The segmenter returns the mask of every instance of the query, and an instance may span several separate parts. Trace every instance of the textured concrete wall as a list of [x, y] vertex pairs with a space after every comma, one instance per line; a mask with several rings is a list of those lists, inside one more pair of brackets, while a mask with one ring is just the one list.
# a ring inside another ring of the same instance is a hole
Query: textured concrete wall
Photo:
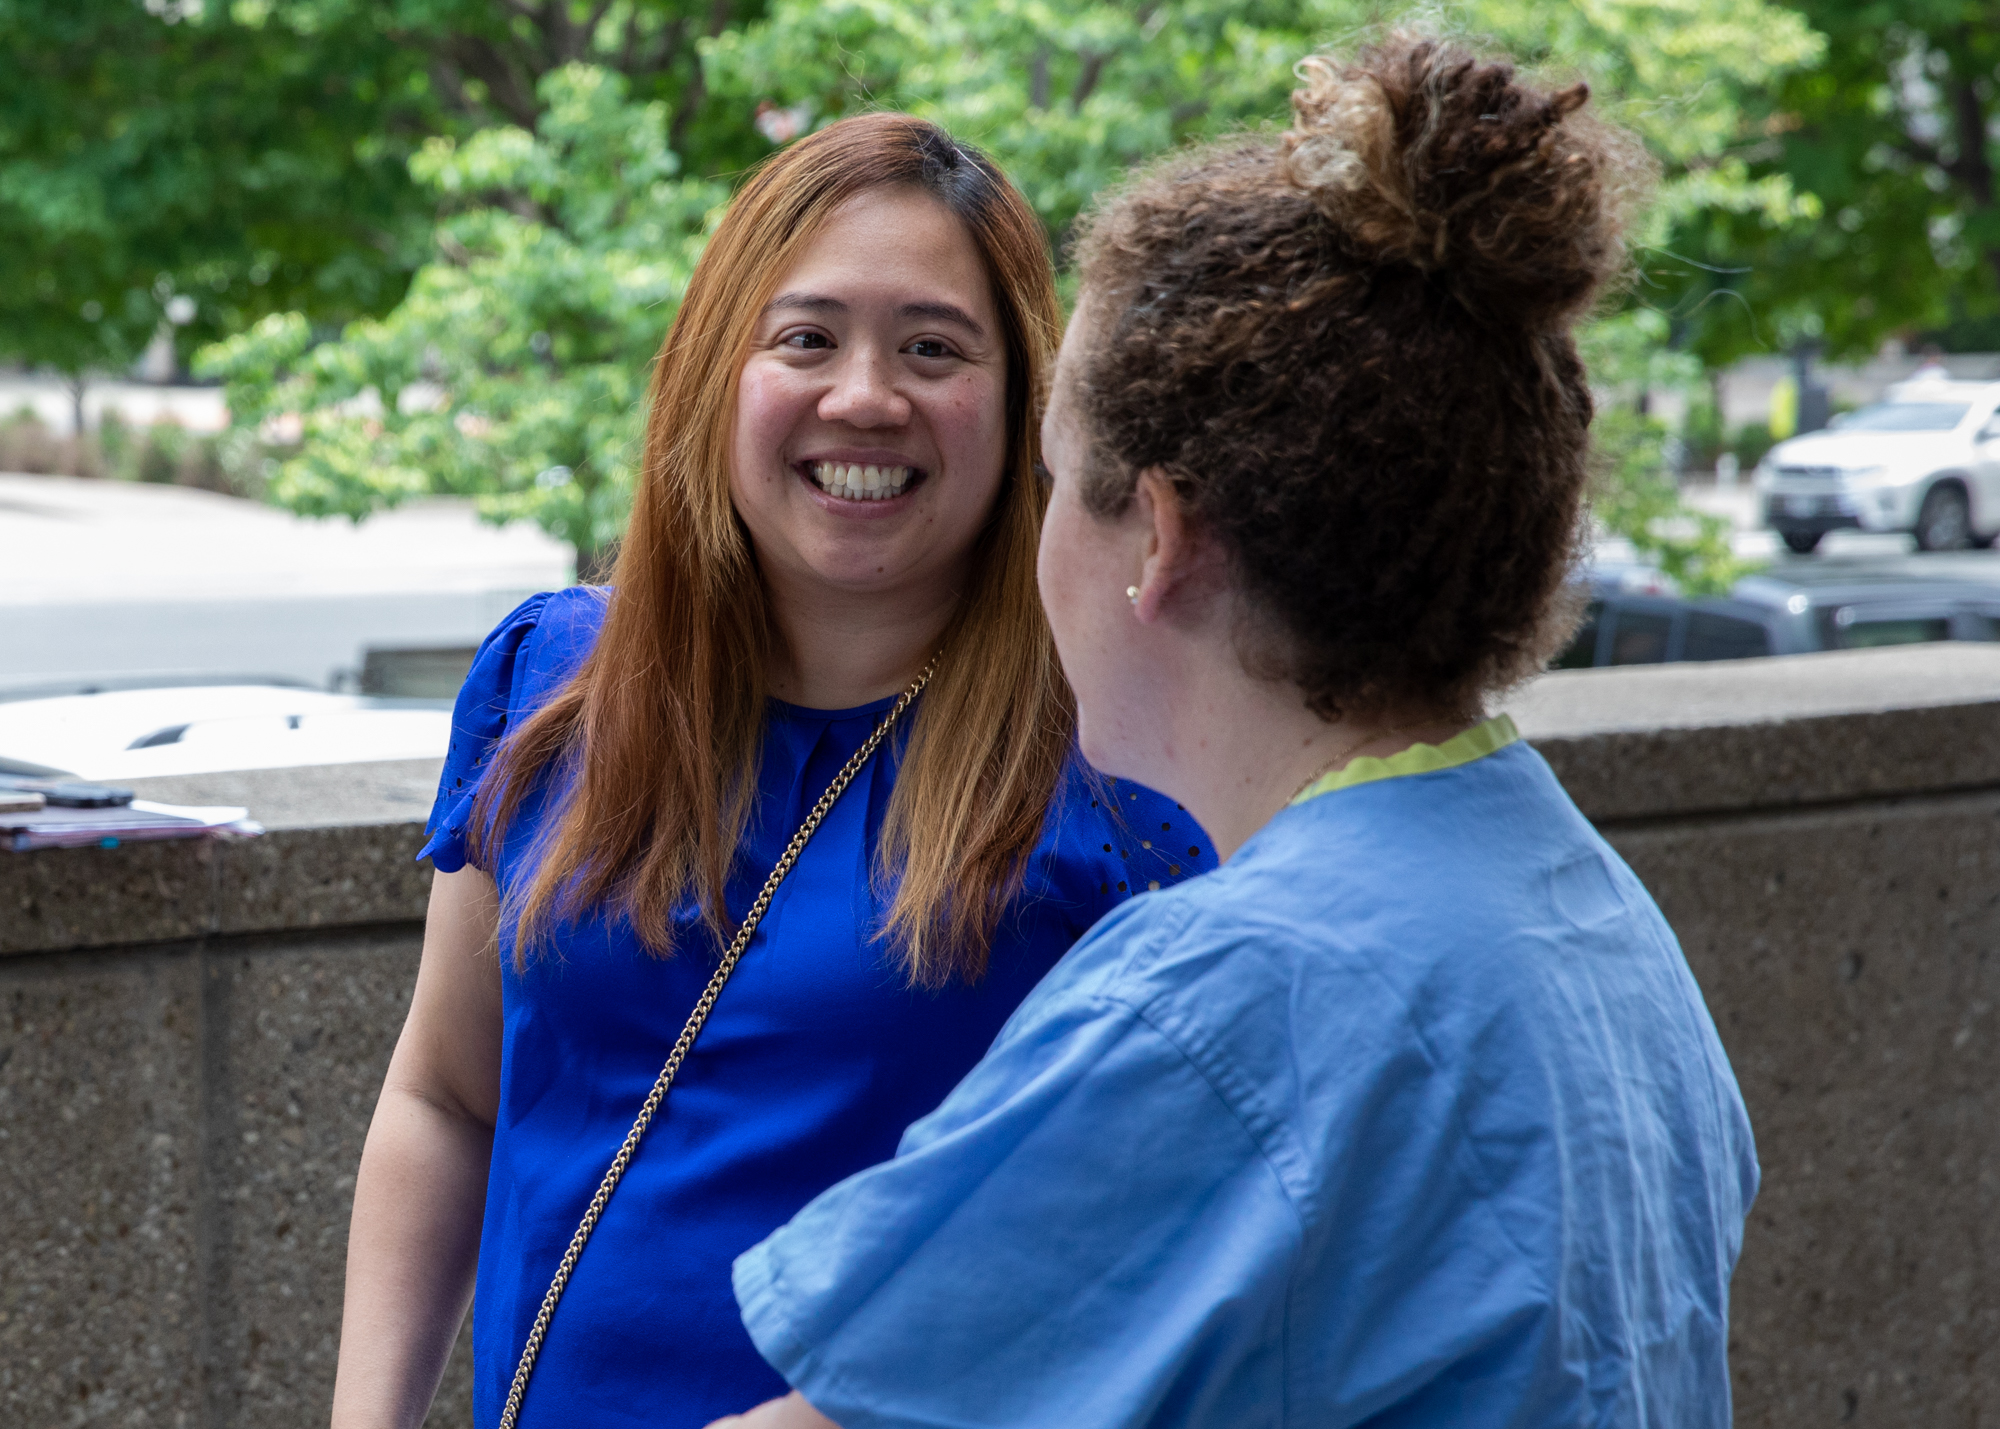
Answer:
[[[1658, 898], [1686, 947], [1749, 1100], [1766, 1176], [1735, 1284], [1733, 1353], [1741, 1426], [2000, 1424], [2000, 1137], [2000, 649], [1963, 647], [1549, 677], [1515, 703], [1517, 718]], [[199, 1429], [323, 1423], [331, 1389], [349, 1200], [365, 1126], [414, 980], [426, 875], [408, 863], [435, 766], [397, 765], [162, 782], [150, 796], [250, 803], [273, 832], [252, 843], [0, 855], [0, 1212], [0, 1425], [171, 1425]], [[469, 1424], [468, 1359], [461, 1342], [431, 1422]]]
[[[271, 832], [250, 842], [158, 844], [0, 855], [0, 955], [0, 1032], [0, 1425], [29, 1429], [90, 1425], [223, 1429], [324, 1424], [335, 1370], [348, 1213], [362, 1141], [415, 978], [429, 870], [412, 862], [438, 766], [421, 762], [148, 781], [149, 798], [250, 805]], [[432, 1413], [433, 1425], [470, 1425], [469, 1353], [462, 1339]]]
[[[404, 925], [303, 937], [280, 935], [184, 942], [131, 951], [31, 955], [0, 966], [6, 1020], [0, 1028], [0, 1193], [5, 1205], [0, 1265], [0, 1423], [30, 1429], [75, 1425], [157, 1425], [215, 1429], [323, 1424], [330, 1400], [337, 1344], [347, 1217], [362, 1140], [415, 977], [419, 932]], [[469, 1359], [458, 1353], [432, 1416], [435, 1425], [469, 1425]]]
[[1734, 1284], [1732, 1359], [1740, 1426], [1970, 1426], [2000, 1423], [2000, 1079], [2000, 793], [1987, 792], [1612, 831], [1613, 841], [1654, 893], [1678, 932], [1715, 1017], [1751, 1110], [1764, 1177]]

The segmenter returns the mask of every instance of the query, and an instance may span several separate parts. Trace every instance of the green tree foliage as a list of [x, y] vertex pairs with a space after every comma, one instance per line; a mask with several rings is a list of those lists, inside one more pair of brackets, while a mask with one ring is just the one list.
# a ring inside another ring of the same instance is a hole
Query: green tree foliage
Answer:
[[127, 365], [159, 328], [173, 298], [189, 342], [222, 336], [267, 311], [302, 310], [339, 317], [395, 301], [424, 229], [408, 223], [407, 129], [416, 74], [384, 37], [365, 24], [337, 24], [314, 34], [309, 45], [282, 25], [203, 21], [198, 3], [128, 0], [0, 0], [0, 51], [11, 58], [0, 92], [0, 356], [76, 372]]
[[[1136, 4], [1064, 4], [1043, 0], [775, 0], [767, 19], [708, 41], [704, 49], [714, 88], [802, 110], [817, 124], [868, 105], [889, 104], [927, 115], [995, 152], [1058, 234], [1088, 199], [1140, 160], [1186, 137], [1285, 121], [1294, 63], [1304, 52], [1363, 33], [1379, 9], [1361, 0], [1149, 0]], [[1747, 105], [1788, 72], [1817, 58], [1821, 42], [1796, 14], [1753, 0], [1470, 0], [1449, 12], [1465, 34], [1489, 38], [1530, 62], [1591, 80], [1603, 108], [1640, 132], [1665, 166], [1667, 178], [1656, 236], [1674, 215], [1719, 207], [1785, 218], [1799, 206], [1782, 175], [1755, 175], [1735, 154]]]
[[1787, 0], [1826, 40], [1820, 63], [1786, 73], [1731, 152], [1755, 174], [1786, 177], [1813, 206], [1809, 222], [1774, 222], [1755, 212], [1716, 211], [1696, 216], [1676, 236], [1676, 250], [1709, 266], [1683, 268], [1668, 304], [1686, 323], [1688, 341], [1710, 365], [1721, 366], [1746, 353], [1786, 348], [1801, 337], [1822, 341], [1829, 356], [1865, 356], [1894, 334], [2000, 315], [2000, 187], [1996, 187], [1994, 133], [2000, 114], [2000, 35], [1991, 6], [1968, 0]]
[[[637, 429], [640, 379], [721, 191], [673, 173], [673, 130], [691, 110], [685, 96], [631, 95], [601, 66], [555, 70], [539, 84], [534, 134], [517, 122], [486, 129], [462, 145], [434, 139], [411, 163], [419, 183], [452, 206], [433, 258], [396, 312], [316, 349], [303, 319], [275, 319], [216, 351], [207, 368], [232, 378], [232, 405], [246, 422], [298, 414], [304, 443], [275, 474], [273, 494], [300, 509], [353, 515], [427, 491], [481, 493], [495, 518], [531, 516], [577, 544], [583, 564], [617, 528]], [[1060, 5], [1041, 0], [776, 0], [762, 18], [703, 38], [702, 113], [733, 117], [735, 141], [768, 152], [751, 119], [779, 138], [872, 105], [912, 109], [991, 149], [1021, 184], [1058, 242], [1088, 199], [1139, 161], [1188, 137], [1285, 122], [1294, 61], [1315, 46], [1356, 36], [1371, 17], [1359, 0], [1168, 0]], [[1476, 0], [1460, 13], [1467, 30], [1591, 78], [1605, 107], [1640, 130], [1662, 160], [1668, 179], [1655, 238], [1678, 216], [1725, 209], [1788, 222], [1803, 207], [1781, 176], [1755, 174], [1734, 155], [1749, 96], [1815, 56], [1817, 40], [1797, 16], [1751, 0]], [[1658, 357], [1666, 325], [1645, 292], [1599, 343], [1611, 382], [1691, 375], [1686, 362]], [[581, 282], [587, 271], [664, 273], [656, 286]], [[649, 175], [655, 197], [641, 197], [627, 175]], [[728, 147], [718, 133], [703, 141], [711, 157]], [[541, 333], [553, 362], [530, 346]]]
[[127, 366], [154, 334], [177, 296], [183, 350], [244, 330], [264, 314], [296, 312], [323, 330], [394, 307], [431, 248], [437, 191], [412, 177], [409, 164], [429, 136], [461, 137], [499, 122], [532, 129], [542, 115], [542, 81], [571, 63], [594, 62], [618, 71], [640, 101], [665, 101], [674, 144], [702, 173], [736, 169], [765, 150], [760, 138], [708, 95], [695, 50], [700, 39], [761, 13], [758, 0], [7, 0], [0, 0], [0, 52], [10, 59], [0, 91], [0, 357], [77, 373]]
[[1640, 559], [1660, 569], [1688, 595], [1723, 595], [1741, 577], [1756, 567], [1733, 554], [1730, 523], [1724, 518], [1687, 507], [1666, 467], [1663, 453], [1669, 436], [1663, 424], [1621, 405], [1600, 412], [1593, 426], [1594, 450], [1599, 474], [1593, 513], [1605, 529], [1627, 539]]
[[440, 257], [418, 272], [405, 299], [385, 318], [356, 321], [340, 341], [316, 345], [300, 314], [275, 315], [203, 354], [202, 370], [225, 378], [235, 419], [298, 440], [298, 452], [278, 464], [269, 484], [273, 498], [303, 513], [354, 517], [430, 492], [473, 495], [494, 520], [532, 519], [577, 548], [579, 571], [592, 570], [601, 547], [619, 534], [629, 501], [637, 415], [651, 357], [697, 258], [708, 216], [727, 195], [714, 181], [684, 177], [667, 141], [668, 105], [630, 102], [623, 78], [600, 67], [577, 65], [552, 72], [539, 83], [537, 132], [497, 125], [461, 143], [441, 137], [426, 142], [410, 169], [448, 212], [436, 233]]

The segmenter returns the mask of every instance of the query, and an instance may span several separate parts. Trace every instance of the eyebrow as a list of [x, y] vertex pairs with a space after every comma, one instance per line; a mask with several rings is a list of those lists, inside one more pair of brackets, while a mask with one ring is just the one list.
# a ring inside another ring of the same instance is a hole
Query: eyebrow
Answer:
[[[905, 304], [895, 310], [898, 318], [920, 318], [952, 324], [961, 327], [978, 339], [987, 336], [984, 327], [962, 308], [947, 302], [924, 301]], [[848, 303], [833, 297], [800, 292], [788, 292], [777, 295], [766, 306], [766, 313], [780, 309], [787, 309], [819, 313], [844, 314], [850, 311]]]

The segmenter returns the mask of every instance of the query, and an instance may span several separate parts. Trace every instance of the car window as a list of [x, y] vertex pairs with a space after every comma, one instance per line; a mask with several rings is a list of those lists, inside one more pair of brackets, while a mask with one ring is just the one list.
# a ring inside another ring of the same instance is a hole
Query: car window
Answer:
[[1859, 618], [1838, 622], [1840, 645], [1845, 648], [1867, 648], [1947, 641], [1951, 638], [1951, 622], [1948, 616], [1878, 619]]
[[1626, 609], [1616, 612], [1612, 627], [1612, 648], [1608, 664], [1619, 665], [1658, 663], [1665, 661], [1672, 624], [1671, 614]]
[[1888, 402], [1864, 407], [1848, 415], [1839, 430], [1843, 432], [1860, 431], [1906, 432], [1911, 431], [1946, 431], [1955, 428], [1964, 418], [1969, 408], [1969, 403], [1937, 402]]
[[1694, 611], [1689, 614], [1682, 658], [1693, 661], [1721, 660], [1767, 656], [1772, 653], [1769, 632], [1762, 624], [1751, 620], [1710, 611]]
[[2000, 620], [1996, 620], [1996, 613], [1992, 608], [1973, 611], [1960, 610], [1955, 638], [1962, 640], [1983, 641], [2000, 641]]
[[1588, 604], [1583, 620], [1568, 645], [1554, 661], [1551, 667], [1560, 669], [1587, 668], [1594, 666], [1600, 621], [1603, 605], [1601, 600], [1593, 600]]

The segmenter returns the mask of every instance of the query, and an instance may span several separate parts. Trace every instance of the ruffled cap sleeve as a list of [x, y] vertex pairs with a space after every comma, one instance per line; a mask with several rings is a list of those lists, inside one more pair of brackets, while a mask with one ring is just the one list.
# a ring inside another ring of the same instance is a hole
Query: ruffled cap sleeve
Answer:
[[416, 857], [431, 859], [438, 872], [458, 872], [467, 863], [465, 840], [473, 804], [493, 753], [516, 711], [517, 692], [523, 687], [528, 643], [551, 596], [545, 593], [530, 597], [507, 616], [482, 642], [455, 703], [450, 741], [437, 796], [427, 826], [428, 839]]

